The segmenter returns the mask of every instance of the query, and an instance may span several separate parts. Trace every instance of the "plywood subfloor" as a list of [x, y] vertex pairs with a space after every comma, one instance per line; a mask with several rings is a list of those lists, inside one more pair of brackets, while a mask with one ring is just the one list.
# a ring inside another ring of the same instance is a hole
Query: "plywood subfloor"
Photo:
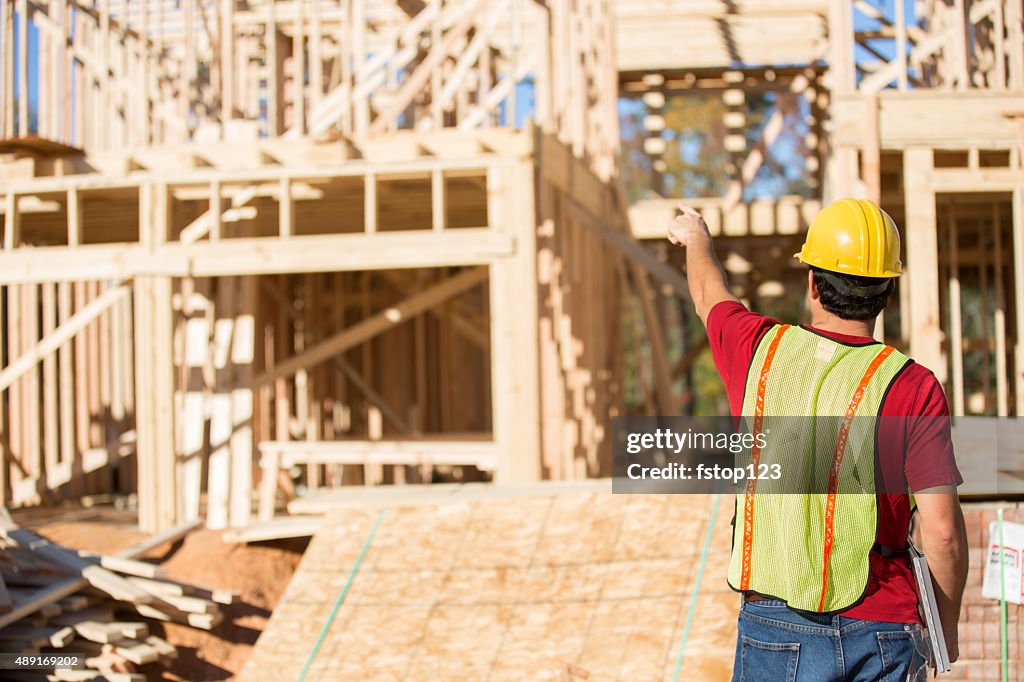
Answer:
[[[305, 680], [559, 680], [568, 662], [590, 673], [590, 680], [671, 680], [714, 497], [687, 495], [613, 495], [607, 491], [558, 489], [548, 496], [458, 500], [405, 506], [334, 509], [313, 539], [300, 566], [239, 678], [246, 681], [297, 679], [378, 515], [383, 515], [377, 532]], [[723, 495], [679, 679], [724, 680], [731, 674], [738, 598], [724, 582], [731, 534], [732, 498]]]

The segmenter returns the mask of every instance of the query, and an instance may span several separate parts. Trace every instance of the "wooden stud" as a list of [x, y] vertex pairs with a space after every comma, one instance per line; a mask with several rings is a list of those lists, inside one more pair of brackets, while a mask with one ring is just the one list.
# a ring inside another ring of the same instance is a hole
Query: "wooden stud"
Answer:
[[[58, 486], [70, 480], [72, 463], [75, 458], [75, 390], [73, 366], [73, 346], [67, 341], [59, 347], [58, 354], [59, 380], [59, 423], [60, 453], [59, 470], [53, 472], [54, 481]], [[72, 304], [71, 285], [67, 283], [57, 283], [57, 313], [58, 325], [63, 327], [72, 314]]]
[[909, 285], [907, 293], [911, 304], [910, 354], [918, 362], [933, 371], [941, 383], [947, 379], [947, 373], [941, 350], [941, 328], [939, 323], [938, 304], [939, 280], [935, 265], [938, 261], [937, 248], [935, 195], [930, 185], [929, 175], [933, 166], [933, 153], [931, 149], [909, 148], [904, 153], [904, 187], [906, 214], [905, 218], [907, 266], [907, 273], [904, 277]]
[[494, 440], [498, 448], [498, 462], [495, 480], [499, 482], [518, 482], [536, 480], [540, 477], [539, 457], [521, 457], [522, 452], [537, 452], [541, 443], [536, 411], [539, 401], [537, 350], [537, 296], [519, 294], [517, 282], [536, 282], [535, 231], [533, 212], [533, 164], [525, 164], [513, 171], [490, 171], [487, 177], [488, 203], [488, 221], [492, 229], [515, 231], [517, 235], [517, 251], [514, 257], [495, 261], [490, 268], [489, 292], [491, 323], [491, 409]]
[[223, 214], [221, 184], [217, 179], [210, 183], [210, 189], [209, 208], [207, 212], [210, 224], [209, 229], [209, 237], [210, 241], [218, 241], [221, 237]]
[[210, 421], [209, 433], [210, 449], [207, 485], [207, 528], [221, 529], [228, 526], [229, 516], [231, 473], [232, 393], [231, 347], [234, 325], [234, 283], [232, 278], [219, 278], [216, 284], [217, 289], [214, 305], [216, 315], [213, 332], [212, 360], [216, 378], [213, 393], [208, 397]]
[[[34, 368], [25, 375], [25, 418], [24, 425], [27, 436], [23, 464], [32, 478], [36, 480], [36, 485], [42, 488], [43, 480], [43, 471], [41, 451], [40, 379], [38, 369]], [[30, 348], [37, 344], [39, 336], [39, 290], [37, 284], [22, 286], [23, 321], [26, 346]]]
[[294, 234], [294, 218], [293, 201], [291, 189], [291, 180], [288, 176], [284, 176], [280, 179], [279, 186], [279, 236], [282, 238], [288, 238]]
[[[59, 446], [58, 383], [56, 357], [51, 352], [43, 362], [43, 449], [47, 489], [56, 489], [61, 483], [59, 464], [60, 458]], [[43, 284], [42, 289], [41, 311], [42, 315], [42, 331], [44, 338], [53, 332], [57, 324], [57, 307], [56, 284]]]
[[0, 5], [0, 58], [0, 107], [0, 134], [8, 138], [14, 136], [14, 69], [15, 59], [13, 33], [13, 19], [14, 3], [6, 2]]
[[963, 355], [963, 337], [959, 261], [959, 235], [954, 211], [951, 205], [947, 219], [947, 239], [950, 260], [948, 294], [950, 341], [950, 355], [952, 387], [952, 407], [954, 416], [961, 416], [965, 415]]
[[999, 204], [993, 201], [992, 216], [992, 222], [994, 233], [994, 278], [995, 300], [994, 323], [996, 394], [996, 416], [1004, 417], [1009, 415], [1008, 392], [1010, 377], [1007, 370], [1007, 362], [1005, 304], [1003, 262], [1002, 227]]
[[18, 57], [17, 61], [18, 75], [18, 119], [17, 134], [21, 137], [27, 137], [30, 132], [29, 104], [30, 100], [29, 89], [29, 61], [28, 44], [29, 40], [28, 21], [28, 0], [17, 0], [18, 28]]
[[228, 522], [231, 527], [243, 527], [249, 524], [251, 513], [252, 475], [254, 446], [253, 441], [253, 389], [251, 382], [255, 357], [255, 337], [256, 331], [254, 309], [256, 302], [255, 282], [252, 277], [236, 278], [235, 290], [237, 305], [231, 344], [230, 362], [232, 370], [231, 411], [232, 427], [230, 439], [231, 474]]
[[280, 68], [278, 52], [277, 23], [275, 13], [276, 3], [272, 2], [267, 5], [267, 19], [264, 32], [264, 41], [263, 50], [266, 56], [264, 63], [266, 88], [265, 94], [267, 113], [268, 136], [277, 136], [281, 130], [279, 93], [280, 93]]
[[371, 235], [377, 231], [378, 210], [377, 199], [377, 176], [372, 173], [367, 173], [364, 178], [364, 232]]
[[1024, 416], [1024, 188], [1019, 187], [1014, 190], [1012, 197], [1012, 219], [1014, 278], [1014, 317], [1016, 321], [1016, 355], [1014, 380], [1015, 416]]
[[77, 247], [81, 242], [81, 229], [83, 212], [78, 188], [73, 187], [67, 190], [67, 225], [68, 229], [67, 238], [68, 247]]
[[18, 202], [15, 194], [9, 191], [6, 193], [5, 206], [5, 218], [3, 240], [3, 250], [10, 251], [20, 244], [20, 217], [18, 211]]
[[234, 57], [236, 38], [234, 31], [234, 0], [221, 0], [220, 25], [220, 68], [221, 86], [220, 90], [221, 108], [222, 140], [225, 133], [224, 128], [234, 117], [235, 102], [234, 97], [235, 92]]
[[303, 135], [306, 129], [305, 94], [305, 82], [306, 64], [305, 59], [304, 10], [305, 0], [293, 0], [296, 12], [296, 18], [293, 25], [293, 35], [292, 58], [293, 73], [292, 77], [293, 83], [293, 122], [292, 127], [299, 135]]

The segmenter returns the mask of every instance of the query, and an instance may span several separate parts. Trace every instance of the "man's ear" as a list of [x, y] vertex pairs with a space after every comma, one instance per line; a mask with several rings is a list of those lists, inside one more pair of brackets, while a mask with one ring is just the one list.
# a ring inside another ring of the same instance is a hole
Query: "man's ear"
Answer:
[[813, 300], [818, 300], [820, 297], [820, 295], [815, 284], [814, 278], [812, 270], [808, 269], [808, 285], [809, 297]]

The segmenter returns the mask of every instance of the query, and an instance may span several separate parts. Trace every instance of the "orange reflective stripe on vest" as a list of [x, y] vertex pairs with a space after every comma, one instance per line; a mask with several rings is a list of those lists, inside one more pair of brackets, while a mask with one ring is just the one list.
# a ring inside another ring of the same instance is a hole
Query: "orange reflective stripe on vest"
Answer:
[[[768, 376], [781, 339], [791, 325], [782, 325], [778, 329], [768, 348], [767, 354], [759, 375], [755, 400], [753, 427], [754, 442], [751, 453], [752, 461], [755, 471], [759, 464], [761, 448], [757, 443], [757, 436], [761, 431], [763, 423], [765, 396]], [[753, 539], [754, 492], [756, 492], [756, 478], [749, 478], [747, 484], [744, 511], [743, 564], [742, 562], [741, 590], [749, 590], [749, 585]]]
[[829, 563], [834, 541], [834, 522], [839, 474], [852, 421], [861, 403], [868, 384], [884, 360], [895, 350], [891, 347], [885, 346], [869, 365], [856, 388], [841, 425], [830, 469], [825, 515], [822, 583], [818, 611], [823, 611], [827, 591]]

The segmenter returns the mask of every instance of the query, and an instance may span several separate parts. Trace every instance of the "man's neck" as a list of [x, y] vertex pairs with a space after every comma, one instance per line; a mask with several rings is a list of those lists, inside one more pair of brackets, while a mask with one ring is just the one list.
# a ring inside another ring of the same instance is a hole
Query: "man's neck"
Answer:
[[822, 311], [812, 315], [811, 326], [824, 331], [853, 336], [871, 337], [875, 321], [847, 320], [843, 319], [829, 313]]

